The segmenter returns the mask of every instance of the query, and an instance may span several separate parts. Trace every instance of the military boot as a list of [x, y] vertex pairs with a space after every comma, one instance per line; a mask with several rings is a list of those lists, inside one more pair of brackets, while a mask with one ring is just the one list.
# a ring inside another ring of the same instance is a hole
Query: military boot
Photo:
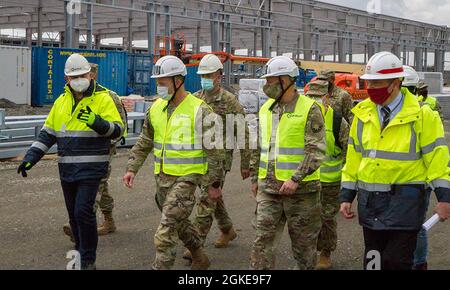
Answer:
[[190, 251], [187, 249], [186, 249], [183, 254], [182, 258], [188, 260], [192, 260], [192, 256]]
[[316, 270], [326, 270], [331, 268], [331, 252], [329, 251], [323, 250], [320, 255], [319, 261], [318, 261], [316, 266]]
[[116, 231], [116, 228], [114, 220], [111, 212], [105, 212], [103, 213], [104, 217], [104, 221], [98, 228], [98, 234], [99, 236], [106, 235], [110, 233], [112, 233]]
[[192, 260], [191, 269], [194, 270], [206, 270], [209, 268], [210, 264], [210, 262], [207, 256], [204, 252], [202, 248], [201, 247], [195, 250], [191, 250]]
[[233, 228], [232, 228], [226, 232], [222, 232], [220, 237], [215, 241], [215, 247], [218, 248], [224, 248], [228, 247], [229, 242], [233, 240], [237, 237], [237, 235]]
[[63, 227], [63, 232], [68, 236], [69, 236], [71, 242], [74, 243], [75, 243], [75, 239], [74, 238], [73, 233], [69, 224], [65, 224]]

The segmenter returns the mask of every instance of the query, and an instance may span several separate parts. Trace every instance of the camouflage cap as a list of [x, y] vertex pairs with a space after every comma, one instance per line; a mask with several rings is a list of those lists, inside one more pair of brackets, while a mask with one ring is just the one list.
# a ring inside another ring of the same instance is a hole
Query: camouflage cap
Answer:
[[428, 84], [424, 81], [423, 80], [419, 81], [419, 82], [417, 86], [418, 89], [423, 89], [428, 88]]
[[319, 79], [328, 80], [330, 81], [331, 80], [334, 78], [335, 78], [335, 72], [330, 70], [325, 70], [320, 72]]
[[99, 73], [98, 72], [98, 64], [93, 63], [89, 63], [91, 67], [91, 72], [95, 74]]
[[321, 97], [327, 94], [328, 94], [328, 81], [320, 80], [316, 80], [310, 83], [309, 84], [309, 89], [307, 93], [305, 94], [308, 96], [317, 97]]

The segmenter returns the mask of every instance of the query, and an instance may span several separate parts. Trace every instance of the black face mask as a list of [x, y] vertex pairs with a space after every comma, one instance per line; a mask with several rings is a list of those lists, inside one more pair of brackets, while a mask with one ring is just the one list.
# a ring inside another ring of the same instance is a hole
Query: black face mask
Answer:
[[415, 95], [417, 92], [417, 88], [414, 86], [406, 86], [406, 87], [409, 91], [410, 92]]
[[422, 96], [424, 97], [422, 98], [426, 99], [428, 96], [428, 90], [422, 90], [417, 93]]

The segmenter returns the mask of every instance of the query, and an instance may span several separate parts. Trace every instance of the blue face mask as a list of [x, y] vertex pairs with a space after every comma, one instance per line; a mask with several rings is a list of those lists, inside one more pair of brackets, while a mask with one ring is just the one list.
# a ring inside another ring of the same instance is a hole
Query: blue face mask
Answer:
[[201, 85], [204, 90], [209, 91], [213, 89], [214, 89], [214, 81], [213, 79], [201, 78]]

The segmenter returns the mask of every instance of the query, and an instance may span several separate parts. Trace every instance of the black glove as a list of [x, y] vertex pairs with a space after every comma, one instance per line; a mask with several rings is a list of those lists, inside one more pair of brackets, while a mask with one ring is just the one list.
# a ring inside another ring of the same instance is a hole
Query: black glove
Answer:
[[27, 177], [27, 173], [26, 171], [31, 169], [32, 166], [30, 162], [27, 162], [23, 161], [18, 168], [17, 172], [18, 174], [22, 174], [23, 177]]

